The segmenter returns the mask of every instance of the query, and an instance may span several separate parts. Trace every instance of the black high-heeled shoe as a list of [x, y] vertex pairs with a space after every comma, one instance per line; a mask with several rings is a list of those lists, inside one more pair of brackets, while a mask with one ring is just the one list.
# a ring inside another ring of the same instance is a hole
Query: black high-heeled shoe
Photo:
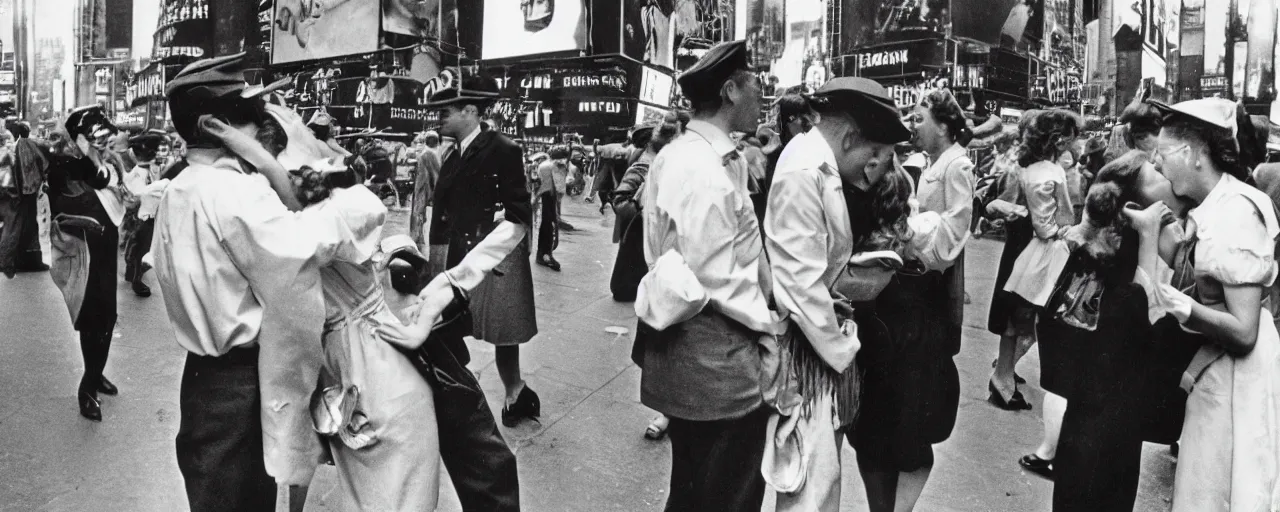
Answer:
[[989, 381], [989, 393], [988, 402], [1003, 410], [1012, 411], [1031, 410], [1032, 406], [1028, 403], [1020, 392], [1015, 390], [1012, 396], [1006, 400], [1000, 393], [994, 385], [994, 383]]
[[1044, 460], [1034, 453], [1023, 456], [1018, 460], [1020, 466], [1027, 470], [1050, 480], [1053, 480], [1053, 460]]
[[102, 376], [97, 391], [108, 396], [116, 396], [119, 392], [118, 388], [104, 376]]
[[102, 418], [100, 404], [97, 398], [86, 392], [78, 392], [78, 403], [81, 416], [92, 421], [102, 422]]
[[501, 412], [501, 418], [504, 425], [509, 428], [514, 427], [522, 418], [535, 419], [540, 417], [540, 399], [536, 393], [526, 384], [518, 396], [516, 402], [508, 406], [505, 406]]

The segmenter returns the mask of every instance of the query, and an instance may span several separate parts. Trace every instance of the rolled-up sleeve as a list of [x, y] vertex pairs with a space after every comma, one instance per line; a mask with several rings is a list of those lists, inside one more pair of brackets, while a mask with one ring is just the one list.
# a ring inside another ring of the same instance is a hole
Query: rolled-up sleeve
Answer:
[[822, 280], [828, 264], [827, 252], [829, 236], [823, 204], [820, 180], [816, 179], [818, 171], [806, 172], [791, 171], [776, 174], [769, 195], [765, 221], [766, 241], [774, 284], [773, 291], [775, 301], [790, 314], [790, 319], [797, 324], [815, 350], [832, 369], [842, 373], [852, 361], [857, 352], [858, 345], [844, 338], [835, 314], [833, 298]]
[[[974, 181], [972, 173], [972, 163], [965, 160], [953, 164], [943, 174], [938, 192], [943, 194], [945, 208], [936, 212], [941, 222], [921, 224], [928, 225], [928, 229], [916, 229], [912, 241], [912, 246], [921, 262], [930, 270], [945, 270], [955, 263], [963, 250], [969, 238], [973, 211]], [[922, 198], [920, 203], [927, 204], [933, 202]]]

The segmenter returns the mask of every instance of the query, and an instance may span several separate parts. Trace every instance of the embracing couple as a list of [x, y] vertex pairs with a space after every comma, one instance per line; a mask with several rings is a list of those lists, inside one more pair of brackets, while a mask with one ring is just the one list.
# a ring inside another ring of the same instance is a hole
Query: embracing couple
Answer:
[[[302, 510], [315, 467], [327, 460], [335, 463], [346, 510], [434, 510], [437, 501], [440, 461], [446, 465], [465, 510], [519, 510], [516, 460], [500, 434], [475, 377], [464, 367], [461, 338], [472, 331], [466, 314], [468, 293], [525, 237], [530, 209], [528, 195], [507, 197], [491, 231], [452, 266], [425, 280], [427, 261], [408, 237], [381, 238], [386, 208], [368, 188], [360, 166], [337, 155], [315, 137], [295, 112], [265, 100], [283, 81], [262, 88], [246, 84], [243, 54], [193, 62], [173, 79], [166, 90], [176, 130], [188, 144], [187, 169], [173, 180], [160, 202], [156, 222], [155, 267], [177, 341], [188, 353], [180, 390], [181, 423], [175, 446], [192, 511], [275, 510], [278, 486], [288, 488], [289, 510]], [[434, 98], [455, 116], [471, 101], [481, 103], [489, 98], [468, 90], [465, 85]]]
[[960, 387], [952, 358], [958, 349], [963, 293], [963, 246], [967, 243], [973, 191], [972, 165], [957, 142], [969, 136], [960, 108], [946, 91], [934, 92], [915, 109], [915, 135], [935, 159], [917, 183], [894, 159], [894, 145], [913, 138], [883, 86], [864, 78], [834, 78], [810, 97], [815, 127], [791, 139], [778, 160], [761, 231], [747, 188], [748, 170], [727, 134], [756, 131], [761, 87], [749, 68], [745, 41], [716, 46], [678, 80], [694, 111], [686, 132], [660, 151], [651, 165], [644, 198], [645, 257], [651, 269], [641, 283], [636, 305], [639, 318], [635, 358], [642, 367], [641, 402], [669, 417], [673, 465], [666, 511], [760, 511], [766, 484], [778, 492], [778, 510], [840, 510], [841, 440], [847, 436], [856, 448], [872, 511], [913, 508], [933, 464], [932, 444], [947, 439], [954, 422]]

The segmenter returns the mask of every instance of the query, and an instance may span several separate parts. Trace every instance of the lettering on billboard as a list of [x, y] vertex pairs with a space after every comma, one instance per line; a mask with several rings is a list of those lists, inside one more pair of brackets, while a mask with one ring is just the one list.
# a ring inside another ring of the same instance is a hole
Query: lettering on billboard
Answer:
[[858, 55], [858, 65], [862, 69], [893, 65], [901, 65], [908, 62], [908, 49], [898, 50], [885, 51], [870, 53], [866, 53]]
[[896, 106], [900, 107], [909, 107], [917, 104], [920, 100], [928, 91], [939, 88], [945, 88], [949, 86], [949, 81], [943, 77], [938, 79], [923, 81], [914, 83], [888, 86], [887, 89], [890, 97], [894, 99]]
[[621, 102], [613, 101], [583, 101], [578, 103], [577, 111], [585, 113], [601, 113], [618, 114], [626, 112], [625, 106]]

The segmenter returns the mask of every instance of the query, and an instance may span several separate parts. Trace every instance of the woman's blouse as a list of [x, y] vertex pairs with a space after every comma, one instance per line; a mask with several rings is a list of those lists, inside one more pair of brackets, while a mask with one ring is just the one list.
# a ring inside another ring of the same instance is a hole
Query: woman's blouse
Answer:
[[946, 270], [956, 262], [969, 238], [973, 211], [974, 186], [973, 165], [962, 146], [953, 143], [922, 175], [916, 193], [920, 211], [935, 214], [913, 216], [911, 224], [914, 234], [911, 245], [916, 255], [929, 270]]
[[1065, 171], [1057, 164], [1046, 161], [1040, 161], [1027, 166], [1019, 175], [1020, 184], [1026, 201], [1032, 226], [1037, 237], [1043, 239], [1056, 238], [1060, 229], [1075, 224], [1074, 214], [1066, 180]]

